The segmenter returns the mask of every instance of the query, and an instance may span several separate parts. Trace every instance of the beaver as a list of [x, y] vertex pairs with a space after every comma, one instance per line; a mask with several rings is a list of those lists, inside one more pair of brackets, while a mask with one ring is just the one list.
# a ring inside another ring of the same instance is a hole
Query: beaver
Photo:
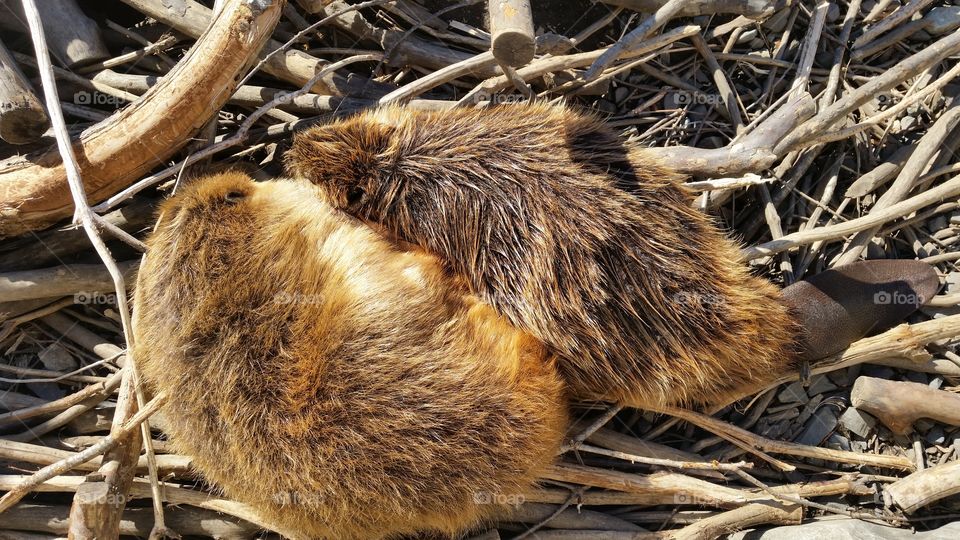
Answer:
[[138, 274], [134, 304], [135, 357], [149, 390], [172, 396], [164, 409], [173, 448], [192, 457], [199, 473], [233, 499], [253, 505], [267, 520], [309, 538], [379, 538], [420, 531], [451, 534], [477, 524], [530, 487], [558, 451], [567, 421], [565, 390], [552, 357], [538, 340], [519, 330], [468, 291], [466, 284], [448, 274], [434, 255], [403, 249], [320, 200], [317, 186], [294, 180], [255, 182], [243, 173], [229, 172], [196, 181], [162, 204], [156, 229], [147, 239], [148, 254]]
[[[765, 279], [752, 275], [739, 260], [737, 245], [692, 204], [693, 194], [680, 183], [683, 178], [645, 149], [629, 145], [598, 118], [563, 105], [531, 104], [426, 112], [391, 106], [299, 132], [285, 158], [288, 172], [321, 185], [330, 204], [377, 227], [400, 240], [416, 244], [443, 258], [453, 273], [467, 279], [473, 291], [520, 328], [539, 338], [560, 357], [559, 367], [574, 396], [651, 408], [726, 402], [735, 388], [756, 386], [794, 368], [798, 361], [836, 352], [872, 328], [873, 311], [863, 314], [846, 309], [846, 300], [825, 294], [816, 296], [823, 306], [805, 306], [805, 294], [785, 294]], [[836, 271], [823, 281], [861, 284], [851, 291], [859, 299], [870, 298], [879, 284], [893, 291], [922, 289], [928, 299], [938, 284], [936, 273], [927, 264], [903, 262], [894, 266]], [[821, 331], [845, 327], [844, 341], [805, 334], [807, 324]], [[918, 306], [894, 304], [878, 318], [896, 320]]]

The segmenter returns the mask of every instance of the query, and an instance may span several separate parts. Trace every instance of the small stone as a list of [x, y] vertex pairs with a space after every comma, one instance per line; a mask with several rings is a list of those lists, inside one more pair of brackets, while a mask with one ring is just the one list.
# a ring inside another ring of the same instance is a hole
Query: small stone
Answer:
[[887, 254], [886, 253], [885, 247], [876, 241], [870, 241], [867, 245], [867, 259], [879, 259], [886, 258]]
[[33, 393], [39, 397], [49, 401], [60, 399], [66, 396], [66, 392], [56, 383], [27, 383], [26, 385]]
[[765, 21], [762, 23], [762, 27], [772, 33], [776, 33], [784, 31], [789, 20], [790, 16], [790, 10], [784, 9], [776, 12]]
[[77, 369], [78, 363], [64, 347], [57, 343], [53, 343], [40, 351], [38, 355], [39, 359], [46, 369], [53, 371], [68, 372]]
[[960, 28], [960, 7], [956, 6], [940, 6], [932, 8], [924, 17], [925, 26], [924, 30], [930, 34], [939, 35], [948, 33]]
[[604, 113], [613, 114], [617, 112], [617, 106], [613, 103], [609, 101], [601, 99], [597, 101], [596, 106], [599, 111]]
[[[31, 382], [24, 385], [38, 397], [51, 401], [62, 398], [66, 395], [65, 391], [55, 382]], [[12, 359], [11, 364], [17, 367], [26, 368], [35, 368], [35, 356], [28, 354], [15, 354]]]
[[947, 228], [948, 222], [946, 216], [940, 215], [934, 217], [927, 222], [927, 227], [929, 231], [934, 232], [942, 230]]
[[824, 444], [825, 447], [830, 448], [836, 449], [844, 451], [850, 451], [851, 447], [849, 439], [837, 433], [833, 433], [827, 440]]
[[698, 147], [711, 149], [716, 148], [721, 148], [725, 146], [726, 142], [721, 138], [717, 136], [710, 136], [702, 139]]
[[943, 432], [943, 428], [939, 426], [933, 426], [933, 428], [923, 437], [928, 443], [933, 444], [942, 444], [947, 441], [947, 436]]
[[834, 60], [834, 53], [828, 50], [826, 51], [821, 51], [815, 55], [815, 65], [826, 68], [831, 66]]
[[905, 379], [908, 381], [926, 385], [929, 384], [929, 378], [928, 374], [923, 373], [914, 371], [909, 371], [905, 373]]
[[805, 424], [820, 405], [823, 400], [823, 395], [814, 395], [801, 412], [796, 421], [800, 424]]
[[791, 383], [778, 393], [777, 398], [782, 403], [806, 403], [809, 398], [801, 381], [796, 381]]
[[619, 86], [614, 91], [614, 103], [622, 104], [629, 96], [631, 91], [629, 87], [623, 86]]
[[864, 375], [877, 378], [891, 380], [895, 373], [892, 368], [885, 366], [870, 365], [865, 367], [862, 371]]
[[849, 432], [855, 434], [865, 440], [876, 425], [876, 419], [867, 413], [859, 410], [853, 407], [849, 407], [840, 417], [839, 421], [840, 425]]
[[916, 123], [916, 118], [912, 116], [906, 115], [899, 120], [901, 130], [907, 130]]
[[840, 10], [839, 6], [835, 3], [831, 3], [828, 8], [826, 16], [826, 23], [833, 23], [840, 19]]
[[810, 397], [821, 394], [834, 390], [838, 387], [832, 383], [829, 378], [822, 374], [812, 376], [810, 384], [807, 388], [807, 393]]
[[837, 416], [838, 412], [835, 407], [827, 406], [821, 406], [813, 415], [807, 423], [803, 432], [795, 440], [796, 443], [813, 446], [818, 446], [829, 437], [832, 432], [836, 429], [838, 422]]
[[737, 40], [737, 44], [742, 44], [753, 40], [757, 37], [758, 33], [757, 28], [752, 28], [741, 33]]

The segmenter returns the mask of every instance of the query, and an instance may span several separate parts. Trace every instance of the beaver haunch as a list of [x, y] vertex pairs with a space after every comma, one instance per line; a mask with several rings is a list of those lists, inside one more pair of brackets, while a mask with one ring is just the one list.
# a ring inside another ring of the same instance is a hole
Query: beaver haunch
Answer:
[[[827, 309], [795, 309], [793, 294], [784, 299], [772, 283], [751, 275], [739, 259], [737, 246], [702, 213], [691, 206], [693, 194], [680, 184], [680, 177], [645, 149], [628, 145], [598, 119], [563, 106], [530, 104], [429, 112], [397, 107], [379, 109], [299, 133], [286, 159], [289, 170], [323, 187], [330, 204], [438, 255], [469, 282], [475, 292], [518, 326], [542, 340], [561, 357], [558, 365], [572, 391], [580, 397], [647, 406], [725, 401], [734, 387], [755, 386], [788, 371], [796, 360], [822, 352], [803, 350], [805, 345], [830, 342], [821, 336], [809, 340], [804, 333], [804, 316], [817, 317], [816, 328], [848, 323], [859, 332], [872, 327], [864, 317], [837, 304]], [[904, 270], [931, 295], [937, 285], [936, 273], [923, 263], [904, 264], [893, 269]], [[892, 318], [905, 316], [902, 306], [891, 306]], [[874, 283], [868, 282], [856, 294], [869, 294]], [[870, 274], [857, 267], [854, 278]], [[889, 267], [878, 275], [890, 279]]]
[[566, 421], [562, 383], [543, 344], [515, 328], [448, 275], [433, 256], [403, 250], [319, 200], [316, 186], [291, 180], [256, 183], [242, 174], [228, 173], [194, 183], [163, 204], [158, 227], [148, 240], [149, 254], [139, 272], [135, 301], [135, 357], [149, 388], [172, 396], [163, 410], [176, 451], [192, 457], [196, 468], [230, 497], [254, 506], [269, 520], [310, 538], [377, 538], [427, 529], [453, 534], [498, 510], [497, 502], [528, 489], [557, 453]]

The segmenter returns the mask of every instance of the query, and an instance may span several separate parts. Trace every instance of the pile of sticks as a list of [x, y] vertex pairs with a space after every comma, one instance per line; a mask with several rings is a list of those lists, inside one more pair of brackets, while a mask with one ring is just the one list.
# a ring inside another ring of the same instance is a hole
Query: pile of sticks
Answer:
[[73, 0], [2, 0], [0, 6], [0, 388], [0, 538], [110, 538], [128, 536], [242, 538], [281, 534], [249, 508], [211, 493], [190, 471], [190, 458], [169, 453], [156, 401], [145, 401], [126, 351], [131, 341], [128, 294], [156, 205], [182, 177], [224, 167], [242, 167], [265, 177], [282, 175], [281, 157], [293, 131], [381, 103], [433, 109], [558, 99], [593, 110], [688, 176], [699, 207], [723, 222], [743, 241], [743, 262], [784, 286], [827, 268], [865, 258], [919, 258], [937, 266], [945, 289], [908, 323], [868, 338], [771, 388], [756, 388], [722, 410], [629, 410], [582, 403], [563, 453], [535, 489], [476, 538], [713, 538], [742, 529], [830, 521], [838, 526], [934, 529], [958, 514], [960, 485], [960, 358], [955, 347], [960, 336], [960, 159], [960, 84], [960, 6], [945, 1], [841, 0], [563, 0], [523, 1], [335, 0], [260, 1], [126, 0], [78, 4]]

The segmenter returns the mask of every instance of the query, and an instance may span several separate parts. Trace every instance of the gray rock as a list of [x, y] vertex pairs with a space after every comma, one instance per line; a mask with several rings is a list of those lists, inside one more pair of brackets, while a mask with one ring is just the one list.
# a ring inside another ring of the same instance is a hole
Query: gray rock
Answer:
[[778, 11], [761, 24], [763, 27], [772, 33], [776, 33], [784, 31], [789, 20], [790, 16], [790, 10], [784, 9]]
[[778, 393], [777, 397], [780, 402], [785, 403], [790, 403], [807, 402], [809, 398], [801, 381], [796, 381], [791, 383]]
[[613, 114], [617, 112], [617, 108], [616, 104], [606, 100], [599, 100], [596, 105], [598, 110], [604, 113]]
[[836, 429], [838, 422], [838, 412], [835, 407], [829, 406], [821, 406], [813, 415], [807, 423], [803, 432], [796, 438], [795, 442], [802, 444], [813, 446], [818, 446], [829, 437], [832, 432]]
[[946, 440], [943, 428], [939, 426], [935, 426], [927, 432], [925, 436], [925, 440], [930, 444], [935, 445], [942, 445]]
[[812, 376], [810, 385], [807, 388], [807, 394], [812, 397], [816, 395], [825, 393], [836, 389], [838, 387], [833, 384], [827, 376], [823, 374]]
[[920, 372], [913, 371], [909, 371], [904, 374], [904, 379], [908, 381], [913, 382], [920, 384], [928, 385], [931, 377], [927, 374]]
[[946, 217], [942, 215], [930, 219], [927, 223], [928, 230], [932, 232], [936, 232], [947, 228], [948, 224]]
[[618, 104], [622, 104], [629, 96], [631, 91], [629, 87], [623, 86], [619, 86], [614, 91], [614, 101]]
[[860, 368], [858, 364], [850, 368], [838, 370], [827, 373], [827, 375], [833, 383], [840, 387], [844, 387], [849, 386], [859, 373], [859, 369], [855, 372], [850, 369], [854, 367]]
[[[839, 6], [835, 3], [831, 3], [828, 8], [826, 19], [827, 23], [833, 23], [839, 20], [841, 15]], [[786, 9], [782, 11], [787, 11]]]
[[849, 432], [857, 435], [862, 438], [867, 438], [876, 425], [876, 419], [867, 413], [859, 410], [853, 407], [849, 407], [839, 418], [840, 425]]
[[845, 451], [850, 451], [851, 447], [850, 440], [847, 438], [837, 433], [833, 433], [822, 446], [826, 448], [832, 448]]
[[72, 356], [69, 351], [57, 343], [53, 343], [40, 351], [38, 355], [39, 359], [46, 369], [53, 371], [67, 372], [72, 371], [78, 368], [78, 363]]
[[801, 412], [796, 421], [801, 424], [805, 424], [820, 405], [823, 400], [823, 395], [814, 395]]
[[862, 369], [863, 374], [872, 377], [884, 379], [892, 379], [895, 373], [893, 369], [887, 366], [869, 365]]
[[956, 6], [939, 6], [931, 9], [924, 17], [926, 23], [925, 27], [925, 31], [931, 34], [938, 35], [945, 34], [953, 31], [960, 27], [960, 7]]
[[864, 521], [852, 519], [830, 519], [800, 525], [777, 527], [761, 530], [752, 530], [737, 532], [727, 537], [731, 540], [923, 540], [954, 540], [960, 537], [960, 522], [953, 522], [931, 531], [914, 532], [909, 529], [899, 529]]

